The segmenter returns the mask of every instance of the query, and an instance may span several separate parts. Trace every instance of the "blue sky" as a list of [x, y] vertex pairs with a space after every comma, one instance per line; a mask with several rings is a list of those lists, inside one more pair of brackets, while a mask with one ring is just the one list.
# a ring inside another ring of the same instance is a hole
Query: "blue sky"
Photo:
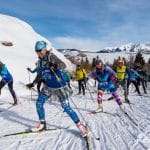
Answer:
[[0, 0], [0, 13], [16, 17], [26, 22], [32, 26], [37, 32], [51, 41], [52, 45], [56, 48], [71, 48], [86, 49], [95, 51], [105, 47], [115, 46], [119, 46], [123, 44], [130, 43], [145, 43], [150, 42], [150, 1], [148, 0], [84, 0], [6, 0], [4, 1]]

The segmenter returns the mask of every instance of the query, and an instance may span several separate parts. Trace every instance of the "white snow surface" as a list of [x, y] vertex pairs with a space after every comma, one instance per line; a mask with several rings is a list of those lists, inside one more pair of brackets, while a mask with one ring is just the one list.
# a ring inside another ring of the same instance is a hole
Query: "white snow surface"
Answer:
[[[96, 95], [96, 90], [91, 82], [88, 85], [88, 89], [85, 96], [81, 95], [76, 95], [78, 91], [77, 86], [77, 81], [71, 82], [74, 93], [69, 99], [72, 108], [76, 111], [80, 118], [82, 122], [87, 123], [89, 127], [90, 147], [91, 150], [146, 150], [150, 149], [150, 92], [148, 89], [148, 95], [138, 96], [134, 92], [132, 85], [130, 88], [130, 92], [129, 99], [133, 104], [130, 106], [124, 103], [126, 110], [131, 117], [137, 125], [136, 125], [127, 117], [121, 112], [119, 107], [114, 100], [106, 101], [106, 98], [110, 97], [109, 93], [105, 93], [103, 98], [104, 98], [103, 104], [105, 113], [93, 114], [89, 114], [89, 112], [97, 108]], [[2, 94], [0, 98], [0, 126], [1, 130], [0, 137], [0, 144], [1, 142], [0, 150], [5, 150], [3, 149], [12, 150], [78, 150], [86, 150], [86, 145], [84, 140], [80, 134], [79, 130], [73, 122], [62, 109], [58, 101], [56, 96], [52, 96], [45, 104], [46, 119], [47, 123], [47, 128], [62, 128], [57, 130], [38, 133], [25, 134], [19, 135], [15, 135], [6, 137], [2, 137], [7, 134], [19, 132], [27, 130], [32, 127], [38, 123], [38, 119], [36, 111], [36, 93], [32, 91], [32, 100], [31, 97], [31, 92], [24, 88], [20, 82], [14, 85], [20, 101], [22, 103], [8, 109], [11, 105], [12, 99], [6, 87], [2, 89]], [[118, 91], [121, 98], [123, 99], [122, 91], [119, 89]], [[100, 141], [96, 140], [96, 138], [100, 138]], [[150, 84], [149, 87], [150, 90]]]
[[[11, 104], [13, 101], [6, 85], [2, 90], [0, 97], [0, 150], [78, 150], [86, 150], [86, 144], [75, 124], [73, 122], [62, 109], [55, 95], [52, 96], [45, 104], [45, 108], [47, 127], [52, 129], [57, 128], [62, 128], [57, 130], [38, 133], [25, 134], [9, 136], [4, 137], [4, 135], [24, 131], [34, 126], [38, 123], [38, 117], [36, 111], [36, 105], [37, 93], [33, 91], [29, 91], [23, 86], [22, 82], [27, 83], [36, 76], [30, 74], [30, 80], [26, 70], [26, 66], [33, 66], [37, 58], [34, 52], [34, 45], [36, 40], [46, 39], [37, 34], [29, 25], [15, 18], [3, 15], [0, 15], [0, 22], [1, 20], [0, 29], [1, 33], [0, 36], [0, 41], [8, 40], [14, 43], [14, 47], [7, 47], [0, 45], [1, 59], [6, 65], [14, 77], [14, 88], [18, 96], [18, 98], [21, 104], [19, 104], [10, 108]], [[130, 87], [129, 99], [134, 104], [129, 105], [124, 103], [126, 110], [135, 123], [134, 123], [120, 111], [120, 108], [114, 100], [106, 101], [106, 98], [110, 97], [109, 93], [105, 93], [103, 99], [104, 111], [108, 113], [90, 114], [89, 112], [97, 108], [96, 95], [96, 89], [93, 84], [93, 80], [89, 80], [87, 84], [86, 95], [77, 95], [78, 90], [76, 81], [71, 82], [73, 93], [69, 100], [71, 106], [79, 116], [82, 122], [87, 124], [89, 128], [90, 148], [92, 150], [150, 150], [150, 84], [147, 89], [148, 94], [143, 94], [143, 96], [137, 96], [132, 85]], [[117, 89], [122, 100], [123, 98], [123, 94], [121, 89]], [[100, 140], [96, 140], [99, 136]], [[140, 89], [142, 94], [144, 92]]]

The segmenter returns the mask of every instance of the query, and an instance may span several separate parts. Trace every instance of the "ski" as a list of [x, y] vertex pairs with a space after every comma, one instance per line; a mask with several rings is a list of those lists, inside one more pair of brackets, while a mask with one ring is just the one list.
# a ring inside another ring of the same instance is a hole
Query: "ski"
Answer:
[[86, 149], [89, 150], [90, 150], [90, 139], [88, 135], [84, 137], [85, 143], [86, 141]]
[[91, 111], [87, 113], [91, 114], [95, 114], [104, 113], [106, 112], [101, 111], [97, 112], [99, 111]]
[[132, 105], [136, 105], [134, 103], [130, 102], [124, 102], [122, 103], [128, 104], [128, 105], [133, 112], [133, 110]]
[[7, 111], [13, 107], [17, 105], [15, 105], [11, 104], [10, 106], [2, 110], [0, 110], [0, 113]]
[[46, 129], [46, 130], [34, 132], [29, 129], [28, 129], [24, 131], [13, 133], [0, 136], [0, 138], [11, 136], [18, 135], [26, 135], [30, 134], [43, 133], [49, 131], [54, 131], [63, 129], [67, 129], [70, 127], [68, 126], [69, 127], [64, 127], [50, 128]]
[[131, 102], [125, 102], [127, 101], [123, 102], [124, 103], [131, 105], [135, 105], [135, 104]]
[[106, 114], [114, 116], [115, 116], [117, 115], [106, 111], [102, 111], [98, 112], [94, 111], [91, 111], [87, 113], [91, 115], [102, 114]]
[[9, 104], [13, 105], [14, 104], [10, 102], [6, 102], [2, 101], [4, 102], [0, 102], [0, 105]]
[[148, 95], [141, 94], [141, 96], [150, 98], [150, 96]]
[[126, 117], [135, 125], [138, 126], [138, 125], [128, 113], [122, 110], [121, 110]]
[[51, 128], [41, 131], [33, 132], [30, 130], [23, 131], [9, 134], [7, 134], [0, 136], [0, 138], [12, 136], [19, 135], [25, 136], [25, 135], [39, 133], [43, 133], [49, 131], [54, 131], [62, 129], [60, 128]]

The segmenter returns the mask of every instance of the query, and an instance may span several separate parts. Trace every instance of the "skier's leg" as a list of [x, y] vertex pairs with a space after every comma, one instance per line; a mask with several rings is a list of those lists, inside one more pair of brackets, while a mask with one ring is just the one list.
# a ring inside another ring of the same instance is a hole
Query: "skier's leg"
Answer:
[[9, 90], [14, 100], [14, 104], [15, 106], [18, 102], [18, 99], [15, 92], [13, 88], [13, 80], [9, 82], [8, 85]]
[[117, 90], [111, 89], [110, 91], [114, 97], [117, 103], [122, 111], [126, 112], [125, 107], [122, 102], [119, 96], [116, 91]]
[[145, 83], [144, 84], [144, 79], [141, 80], [141, 81], [144, 93], [147, 94]]
[[48, 96], [42, 88], [42, 91], [40, 92], [36, 102], [36, 108], [39, 119], [40, 120], [45, 120], [45, 113], [44, 104], [48, 99], [50, 96], [49, 94]]
[[79, 121], [78, 115], [76, 113], [71, 107], [68, 100], [61, 100], [61, 103], [62, 107], [64, 110], [72, 120], [76, 123], [80, 122]]
[[37, 89], [38, 93], [40, 93], [40, 89], [42, 82], [42, 80], [40, 80], [37, 84]]
[[78, 80], [78, 86], [79, 90], [78, 94], [81, 94], [81, 80]]
[[38, 98], [36, 102], [36, 108], [40, 123], [36, 126], [32, 128], [31, 127], [31, 131], [36, 132], [37, 131], [41, 131], [46, 129], [45, 113], [44, 104], [48, 99], [50, 97], [50, 93], [47, 92], [45, 88], [43, 88], [39, 94]]
[[102, 90], [98, 90], [97, 96], [98, 108], [99, 109], [102, 111], [103, 111], [102, 98], [104, 91]]
[[72, 89], [70, 83], [70, 81], [67, 81], [68, 86], [71, 90]]
[[131, 81], [129, 80], [127, 80], [127, 95], [129, 95], [129, 87], [131, 83]]
[[5, 85], [6, 84], [2, 79], [0, 82], [0, 96], [1, 94], [1, 90]]
[[133, 83], [135, 87], [137, 92], [138, 92], [139, 95], [141, 95], [138, 85], [136, 81], [132, 81], [132, 83]]
[[117, 92], [115, 91], [117, 90], [111, 89], [110, 90], [110, 91], [115, 99], [115, 100], [119, 106], [120, 104], [121, 106], [122, 102]]
[[84, 96], [85, 94], [85, 83], [84, 82], [86, 81], [82, 80], [81, 82], [81, 86], [83, 94]]
[[122, 85], [124, 92], [125, 102], [129, 103], [130, 102], [128, 98], [127, 85], [127, 81], [125, 80], [122, 81]]
[[83, 137], [85, 137], [88, 133], [88, 131], [86, 127], [81, 123], [77, 114], [71, 107], [68, 100], [66, 99], [66, 95], [67, 95], [64, 90], [61, 89], [57, 91], [57, 95], [59, 98], [60, 103], [61, 101], [62, 108], [64, 108], [64, 110], [73, 121], [77, 126], [79, 129]]
[[64, 110], [75, 123], [79, 122], [79, 119], [75, 111], [73, 111], [73, 110], [70, 106], [68, 99], [67, 101], [68, 96], [66, 92], [65, 93], [64, 89], [60, 89], [55, 92], [56, 93], [58, 97], [62, 107]]

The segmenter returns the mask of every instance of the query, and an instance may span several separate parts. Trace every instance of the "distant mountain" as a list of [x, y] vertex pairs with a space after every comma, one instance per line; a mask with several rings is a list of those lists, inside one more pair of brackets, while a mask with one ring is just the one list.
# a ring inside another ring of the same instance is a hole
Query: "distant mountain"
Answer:
[[150, 43], [146, 44], [136, 44], [128, 43], [130, 44], [123, 45], [119, 47], [107, 47], [96, 52], [88, 51], [76, 49], [57, 49], [58, 51], [62, 53], [67, 57], [71, 56], [72, 58], [72, 56], [77, 57], [75, 56], [84, 57], [88, 56], [85, 54], [87, 53], [113, 53], [118, 52], [135, 53], [140, 52], [146, 54], [150, 54]]
[[[145, 44], [136, 44], [128, 43], [130, 44], [123, 45], [119, 47], [107, 47], [103, 49], [96, 52], [82, 50], [76, 49], [58, 49], [59, 52], [63, 53], [65, 57], [66, 57], [72, 61], [73, 60], [80, 61], [83, 57], [83, 60], [86, 56], [89, 60], [90, 61], [92, 61], [93, 58], [99, 56], [99, 58], [106, 62], [112, 63], [114, 60], [115, 59], [119, 57], [119, 56], [124, 57], [127, 59], [130, 59], [132, 55], [133, 56], [136, 57], [134, 56], [138, 53], [136, 52], [141, 52], [143, 55], [146, 61], [148, 61], [150, 57], [150, 45], [149, 43]], [[113, 52], [113, 56], [112, 54]]]
[[84, 51], [76, 49], [56, 49], [60, 52], [63, 53], [65, 57], [69, 58], [74, 57], [85, 57], [88, 55], [84, 54], [89, 51]]

